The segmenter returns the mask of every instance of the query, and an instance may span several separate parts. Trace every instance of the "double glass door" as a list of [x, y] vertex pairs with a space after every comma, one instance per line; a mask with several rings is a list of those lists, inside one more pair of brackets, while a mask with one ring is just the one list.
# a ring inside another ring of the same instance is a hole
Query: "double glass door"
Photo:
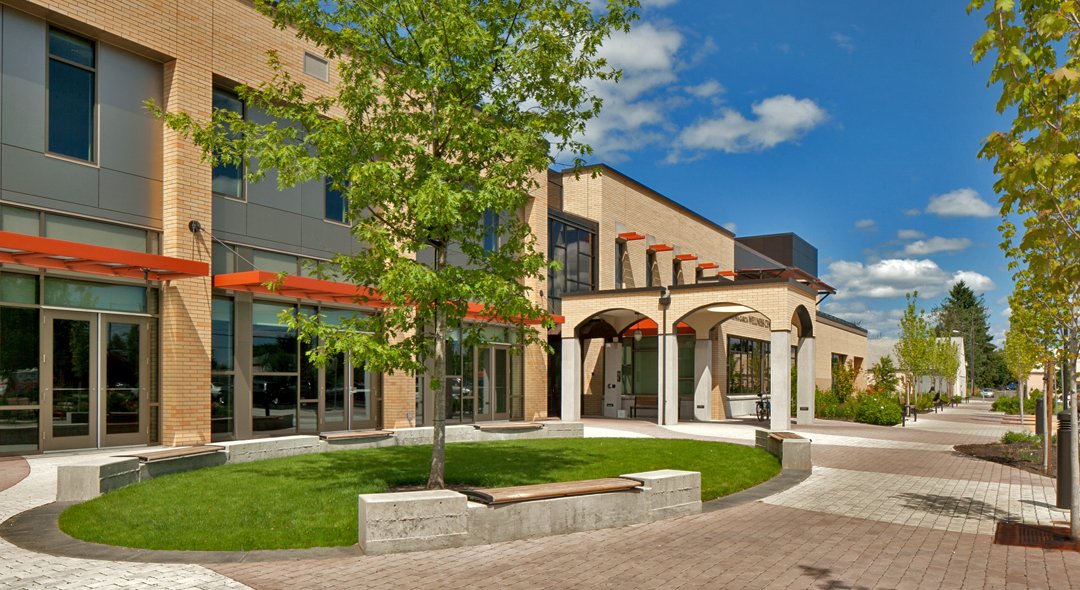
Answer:
[[43, 365], [42, 433], [44, 450], [90, 448], [147, 443], [147, 399], [148, 363], [147, 320], [140, 317], [47, 310], [43, 314], [43, 335], [41, 342]]
[[375, 375], [368, 371], [363, 363], [351, 363], [345, 354], [338, 354], [326, 363], [323, 383], [324, 389], [321, 431], [350, 430], [370, 429], [378, 426], [377, 421], [378, 412], [375, 406], [378, 402], [377, 389], [374, 382]]
[[448, 352], [447, 374], [445, 378], [447, 386], [447, 421], [452, 422], [470, 423], [476, 421], [509, 420], [510, 365], [509, 346], [459, 347], [457, 342], [452, 342]]

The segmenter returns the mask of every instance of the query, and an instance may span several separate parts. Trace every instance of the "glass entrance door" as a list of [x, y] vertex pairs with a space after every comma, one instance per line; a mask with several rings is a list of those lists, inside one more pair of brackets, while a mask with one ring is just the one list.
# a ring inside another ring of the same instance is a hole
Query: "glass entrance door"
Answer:
[[364, 364], [347, 362], [346, 354], [338, 354], [328, 360], [324, 368], [324, 394], [323, 398], [321, 432], [377, 428], [378, 406], [379, 401], [373, 375]]
[[147, 443], [147, 401], [148, 363], [147, 320], [134, 317], [48, 310], [44, 312], [44, 332], [42, 340], [44, 393], [42, 419], [45, 450], [88, 448]]
[[147, 371], [147, 323], [145, 319], [117, 316], [100, 316], [101, 328], [100, 353], [101, 361], [101, 419], [102, 429], [101, 446], [110, 446], [147, 443], [147, 419], [146, 413]]
[[56, 312], [46, 312], [42, 342], [43, 356], [43, 383], [45, 387], [42, 403], [42, 428], [44, 439], [43, 450], [90, 448], [98, 446], [97, 413], [97, 318], [95, 314]]

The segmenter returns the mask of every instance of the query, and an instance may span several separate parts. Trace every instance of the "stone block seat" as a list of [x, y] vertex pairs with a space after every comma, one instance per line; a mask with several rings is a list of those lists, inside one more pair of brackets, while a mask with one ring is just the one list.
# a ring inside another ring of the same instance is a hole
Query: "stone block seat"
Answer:
[[495, 488], [481, 488], [462, 490], [463, 494], [475, 501], [489, 505], [496, 505], [535, 500], [604, 493], [629, 490], [639, 488], [644, 484], [640, 481], [626, 478], [602, 478], [598, 479]]

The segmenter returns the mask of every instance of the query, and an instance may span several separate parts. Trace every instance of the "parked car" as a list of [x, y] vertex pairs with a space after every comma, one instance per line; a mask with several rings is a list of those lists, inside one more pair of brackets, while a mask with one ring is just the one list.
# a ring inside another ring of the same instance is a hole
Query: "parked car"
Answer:
[[984, 388], [980, 393], [980, 396], [985, 399], [992, 398], [993, 398], [995, 394], [993, 390], [988, 388]]

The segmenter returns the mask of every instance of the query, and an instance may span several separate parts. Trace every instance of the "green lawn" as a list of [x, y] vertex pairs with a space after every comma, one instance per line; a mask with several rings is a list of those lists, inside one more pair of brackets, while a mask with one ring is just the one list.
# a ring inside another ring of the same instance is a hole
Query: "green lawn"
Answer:
[[[126, 487], [65, 511], [60, 518], [60, 528], [71, 536], [88, 541], [139, 548], [189, 550], [249, 550], [351, 545], [357, 543], [357, 494], [382, 492], [392, 488], [425, 484], [431, 446], [406, 446], [367, 450], [331, 452], [211, 468], [173, 475]], [[732, 444], [686, 440], [640, 439], [549, 439], [447, 445], [447, 483], [452, 486], [498, 487], [597, 478], [664, 468], [700, 471], [703, 502], [756, 485], [776, 475], [781, 470], [776, 458], [761, 450]]]

